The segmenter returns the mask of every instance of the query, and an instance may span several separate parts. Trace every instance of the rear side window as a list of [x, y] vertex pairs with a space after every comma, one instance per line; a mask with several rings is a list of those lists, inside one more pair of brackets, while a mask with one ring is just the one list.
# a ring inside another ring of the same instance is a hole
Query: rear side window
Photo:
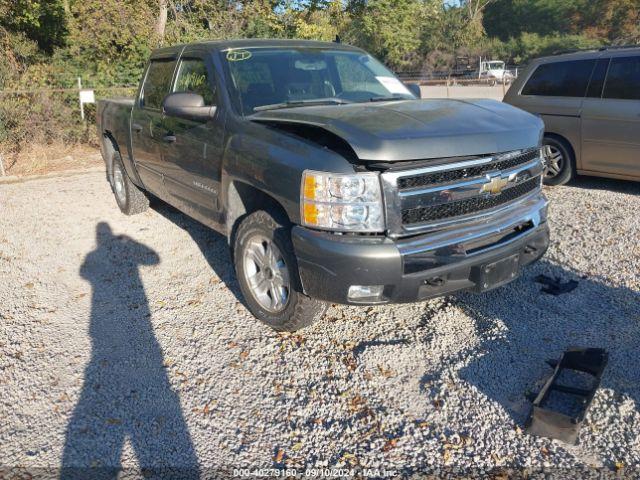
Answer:
[[521, 95], [549, 96], [580, 97], [585, 96], [591, 74], [596, 61], [594, 60], [578, 60], [576, 61], [549, 63], [540, 65], [535, 71], [523, 89]]
[[155, 60], [151, 61], [143, 87], [142, 92], [141, 106], [147, 108], [160, 109], [164, 99], [169, 92], [171, 87], [171, 82], [175, 67], [175, 60]]
[[174, 92], [188, 92], [198, 94], [202, 96], [207, 106], [211, 106], [215, 105], [215, 99], [214, 92], [210, 85], [209, 76], [204, 61], [200, 59], [183, 59], [180, 63], [174, 89]]
[[604, 98], [615, 99], [640, 100], [640, 56], [636, 57], [612, 58], [609, 70], [604, 91]]

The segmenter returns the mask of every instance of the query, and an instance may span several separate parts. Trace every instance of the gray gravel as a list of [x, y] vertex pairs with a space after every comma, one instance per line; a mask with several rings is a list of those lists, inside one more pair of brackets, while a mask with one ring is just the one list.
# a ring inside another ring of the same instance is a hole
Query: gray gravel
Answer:
[[[0, 186], [0, 466], [35, 467], [123, 466], [150, 468], [199, 466], [202, 476], [217, 476], [223, 469], [287, 467], [295, 468], [332, 467], [382, 468], [403, 473], [476, 473], [504, 467], [525, 473], [547, 467], [560, 476], [583, 477], [591, 467], [630, 473], [640, 466], [640, 329], [640, 184], [582, 178], [571, 186], [550, 190], [553, 244], [547, 256], [512, 285], [482, 296], [464, 294], [420, 304], [369, 308], [333, 307], [320, 323], [295, 335], [276, 334], [256, 321], [241, 304], [224, 238], [162, 204], [135, 218], [120, 215], [102, 173], [90, 174]], [[537, 389], [550, 371], [543, 363], [570, 346], [600, 346], [611, 351], [610, 363], [576, 447], [523, 434], [521, 429], [529, 408], [524, 394]], [[540, 273], [581, 281], [575, 292], [558, 297], [544, 295], [532, 279]]]

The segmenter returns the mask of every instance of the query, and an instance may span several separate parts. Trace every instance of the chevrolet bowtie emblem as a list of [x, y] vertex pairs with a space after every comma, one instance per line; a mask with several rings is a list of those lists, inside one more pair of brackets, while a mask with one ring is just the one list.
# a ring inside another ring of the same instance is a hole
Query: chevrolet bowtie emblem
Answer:
[[509, 184], [509, 178], [502, 178], [497, 176], [490, 179], [487, 183], [483, 184], [481, 188], [480, 193], [488, 193], [496, 195], [502, 192], [505, 186]]

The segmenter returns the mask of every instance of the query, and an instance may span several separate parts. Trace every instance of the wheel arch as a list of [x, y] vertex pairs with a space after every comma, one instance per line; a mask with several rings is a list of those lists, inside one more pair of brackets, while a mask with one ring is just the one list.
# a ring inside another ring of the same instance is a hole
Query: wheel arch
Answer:
[[236, 232], [239, 225], [243, 218], [252, 213], [259, 210], [266, 210], [275, 215], [281, 220], [289, 224], [291, 220], [285, 208], [278, 200], [268, 193], [248, 183], [238, 180], [230, 180], [226, 192], [226, 221], [227, 239], [232, 249], [233, 247]]
[[572, 157], [571, 160], [573, 163], [574, 170], [577, 166], [578, 160], [577, 151], [571, 140], [565, 136], [554, 132], [553, 131], [549, 132], [545, 131], [544, 136], [545, 137], [553, 138], [566, 144]]

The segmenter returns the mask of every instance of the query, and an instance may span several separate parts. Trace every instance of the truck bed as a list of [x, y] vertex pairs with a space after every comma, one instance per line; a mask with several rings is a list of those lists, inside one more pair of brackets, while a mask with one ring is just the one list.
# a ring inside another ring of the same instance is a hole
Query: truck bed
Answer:
[[98, 132], [102, 133], [104, 137], [101, 147], [102, 155], [107, 167], [107, 171], [111, 172], [111, 155], [106, 143], [110, 141], [114, 144], [118, 146], [123, 157], [130, 155], [131, 144], [130, 143], [130, 118], [135, 99], [126, 97], [116, 97], [112, 98], [99, 100], [97, 104], [96, 120]]

